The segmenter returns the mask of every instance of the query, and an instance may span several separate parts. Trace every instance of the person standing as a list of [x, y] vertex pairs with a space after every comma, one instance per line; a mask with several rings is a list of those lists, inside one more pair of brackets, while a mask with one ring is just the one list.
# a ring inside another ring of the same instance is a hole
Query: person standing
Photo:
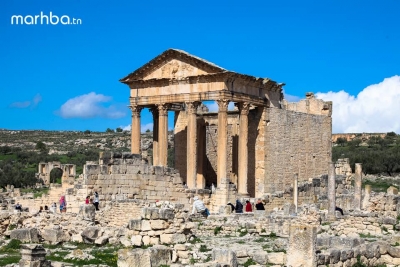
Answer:
[[94, 198], [93, 203], [96, 209], [97, 212], [99, 210], [98, 205], [99, 207], [99, 196], [97, 191], [95, 191], [94, 196]]
[[59, 201], [60, 207], [60, 213], [64, 213], [63, 212], [65, 213], [67, 208], [66, 207], [66, 203], [65, 196], [61, 196]]
[[236, 213], [243, 213], [243, 205], [239, 200], [238, 198], [236, 201], [236, 208], [235, 206]]
[[263, 203], [262, 204], [261, 199], [258, 199], [256, 206], [255, 204], [256, 210], [265, 210]]
[[246, 200], [246, 204], [245, 209], [246, 212], [252, 212], [252, 206], [249, 200]]
[[89, 204], [90, 202], [90, 196], [87, 196], [85, 200], [85, 204]]

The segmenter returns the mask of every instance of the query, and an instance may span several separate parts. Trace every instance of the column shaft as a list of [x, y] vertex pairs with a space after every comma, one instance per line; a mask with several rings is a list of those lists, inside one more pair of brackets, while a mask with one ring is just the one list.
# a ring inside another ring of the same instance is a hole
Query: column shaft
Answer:
[[132, 115], [131, 136], [131, 153], [134, 154], [140, 154], [141, 142], [141, 135], [140, 114], [142, 107], [141, 107], [137, 105], [131, 105], [130, 108], [132, 111]]
[[219, 99], [217, 102], [219, 108], [218, 113], [218, 134], [217, 157], [217, 187], [221, 187], [222, 183], [226, 183], [227, 173], [227, 111], [229, 100]]
[[159, 164], [159, 153], [158, 148], [159, 144], [158, 139], [158, 135], [159, 129], [158, 131], [159, 124], [158, 122], [159, 118], [158, 109], [159, 108], [155, 107], [150, 110], [152, 112], [153, 116], [153, 166], [158, 166]]
[[194, 102], [187, 102], [186, 105], [187, 117], [188, 121], [187, 122], [187, 185], [189, 189], [196, 189], [197, 167], [197, 123], [196, 112], [198, 103]]
[[331, 162], [329, 165], [328, 176], [328, 220], [332, 221], [336, 220], [335, 210], [336, 206], [336, 190], [335, 171], [335, 164]]
[[250, 106], [248, 102], [244, 102], [239, 104], [240, 115], [239, 122], [239, 136], [238, 159], [238, 193], [242, 195], [248, 195], [248, 120], [249, 108]]
[[159, 104], [158, 107], [159, 118], [158, 122], [159, 126], [158, 129], [159, 129], [158, 134], [159, 138], [158, 139], [158, 164], [156, 165], [163, 166], [167, 166], [168, 141], [168, 108], [167, 104]]
[[293, 203], [295, 206], [295, 211], [297, 214], [298, 202], [298, 174], [296, 173], [294, 174], [293, 187]]
[[355, 166], [355, 173], [354, 180], [355, 178], [354, 189], [354, 210], [360, 211], [361, 209], [361, 203], [362, 177], [362, 164], [360, 163], [356, 163]]

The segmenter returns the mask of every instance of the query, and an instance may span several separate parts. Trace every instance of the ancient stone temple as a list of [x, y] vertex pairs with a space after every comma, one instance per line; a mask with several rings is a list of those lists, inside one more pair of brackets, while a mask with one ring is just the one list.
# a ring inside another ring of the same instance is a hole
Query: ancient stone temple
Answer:
[[[175, 155], [175, 166], [189, 189], [200, 189], [214, 184], [219, 192], [226, 193], [233, 184], [240, 196], [260, 197], [270, 193], [282, 192], [293, 186], [293, 176], [300, 183], [320, 175], [327, 174], [331, 157], [332, 103], [316, 99], [312, 93], [307, 93], [306, 98], [296, 103], [289, 103], [284, 99], [283, 90], [284, 85], [267, 78], [259, 78], [230, 71], [181, 50], [169, 49], [119, 81], [130, 87], [130, 107], [132, 111], [132, 153], [140, 154], [141, 110], [146, 107], [152, 112], [154, 125], [153, 138], [153, 166], [167, 166], [168, 132], [168, 111], [174, 111]], [[208, 112], [201, 102], [213, 100], [218, 104], [218, 112]], [[232, 110], [228, 110], [228, 106], [232, 101], [236, 107]]]

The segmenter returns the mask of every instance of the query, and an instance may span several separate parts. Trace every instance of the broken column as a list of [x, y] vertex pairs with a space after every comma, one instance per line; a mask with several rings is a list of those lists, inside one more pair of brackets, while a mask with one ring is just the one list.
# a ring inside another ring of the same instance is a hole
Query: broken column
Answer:
[[359, 211], [361, 210], [361, 196], [362, 190], [361, 192], [362, 182], [362, 164], [360, 163], [356, 163], [355, 166], [354, 186], [354, 210]]
[[315, 225], [297, 224], [291, 224], [289, 231], [289, 245], [287, 253], [288, 256], [286, 266], [297, 267], [317, 267], [316, 254], [316, 246], [317, 228]]
[[19, 263], [19, 267], [33, 267], [31, 266], [40, 267], [50, 267], [51, 263], [45, 259], [46, 254], [46, 250], [44, 248], [41, 244], [21, 244], [21, 259]]
[[334, 163], [331, 162], [329, 165], [328, 176], [328, 221], [332, 221], [336, 220], [335, 210], [336, 206], [336, 190], [335, 171], [335, 167]]
[[295, 211], [297, 214], [298, 202], [298, 173], [296, 173], [294, 174], [293, 189], [293, 203], [295, 206]]

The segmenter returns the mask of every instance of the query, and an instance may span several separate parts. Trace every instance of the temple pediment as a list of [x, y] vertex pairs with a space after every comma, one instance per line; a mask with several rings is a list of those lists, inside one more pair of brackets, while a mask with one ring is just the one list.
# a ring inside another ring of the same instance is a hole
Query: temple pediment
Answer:
[[212, 63], [181, 50], [169, 49], [119, 81], [127, 83], [131, 81], [140, 80], [161, 79], [165, 78], [172, 79], [181, 79], [186, 77], [203, 75], [227, 71], [226, 70]]

